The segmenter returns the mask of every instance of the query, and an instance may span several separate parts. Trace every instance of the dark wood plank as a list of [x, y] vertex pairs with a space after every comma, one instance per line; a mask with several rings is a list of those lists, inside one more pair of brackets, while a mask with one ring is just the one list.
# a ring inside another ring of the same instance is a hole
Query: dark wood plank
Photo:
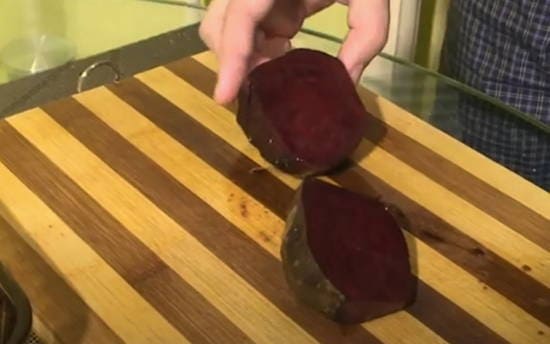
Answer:
[[[507, 343], [507, 341], [486, 327], [479, 321], [472, 317], [465, 317], [462, 315], [464, 311], [451, 301], [433, 289], [427, 284], [420, 282], [417, 291], [417, 301], [407, 309], [411, 314], [438, 333], [450, 343]], [[457, 327], [470, 329], [467, 331], [458, 331], [454, 328]], [[460, 319], [461, 323], [457, 325], [456, 320]]]

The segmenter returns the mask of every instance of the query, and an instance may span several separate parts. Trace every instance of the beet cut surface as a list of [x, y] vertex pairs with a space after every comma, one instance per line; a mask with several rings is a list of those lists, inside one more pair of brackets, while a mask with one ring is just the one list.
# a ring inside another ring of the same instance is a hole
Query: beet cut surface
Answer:
[[298, 192], [293, 209], [287, 220], [287, 230], [281, 251], [286, 278], [291, 288], [300, 300], [338, 322], [349, 324], [359, 323], [403, 309], [414, 300], [415, 288], [415, 279], [411, 272], [408, 251], [404, 237], [392, 215], [386, 211], [384, 204], [380, 202], [315, 179], [308, 178], [303, 183]]
[[237, 119], [239, 124], [253, 145], [258, 148], [264, 158], [285, 172], [302, 175], [318, 174], [336, 167], [348, 158], [358, 145], [367, 126], [367, 113], [356, 91], [355, 86], [340, 60], [322, 52], [306, 49], [294, 49], [282, 56], [256, 67], [244, 82], [239, 95], [239, 108]]

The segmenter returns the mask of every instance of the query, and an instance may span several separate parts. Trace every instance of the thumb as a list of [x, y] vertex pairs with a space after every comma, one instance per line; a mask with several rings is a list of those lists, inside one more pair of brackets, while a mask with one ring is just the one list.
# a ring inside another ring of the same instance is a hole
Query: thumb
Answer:
[[365, 67], [382, 49], [387, 41], [389, 22], [389, 0], [349, 0], [348, 21], [349, 31], [339, 53], [339, 57], [347, 69], [354, 82], [358, 81]]

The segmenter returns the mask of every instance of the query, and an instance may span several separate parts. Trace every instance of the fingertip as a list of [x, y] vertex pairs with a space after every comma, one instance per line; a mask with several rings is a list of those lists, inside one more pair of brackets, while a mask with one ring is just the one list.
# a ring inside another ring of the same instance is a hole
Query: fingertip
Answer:
[[225, 85], [222, 81], [218, 81], [218, 82], [214, 91], [214, 93], [213, 97], [216, 103], [220, 104], [221, 105], [226, 105], [232, 101], [234, 100], [235, 96], [236, 96], [234, 91], [233, 91]]
[[241, 83], [243, 78], [242, 74], [238, 68], [234, 69], [221, 68], [218, 76], [218, 80], [215, 88], [213, 97], [216, 102], [222, 105], [226, 105], [231, 102], [235, 100]]
[[235, 100], [238, 94], [239, 89], [249, 70], [253, 58], [255, 42], [265, 39], [257, 29], [257, 25], [266, 14], [271, 7], [273, 0], [257, 0], [253, 2], [235, 0], [228, 3], [219, 46], [219, 55], [220, 67], [218, 77], [218, 81], [214, 93], [214, 100], [221, 104], [227, 104]]
[[350, 75], [355, 82], [359, 81], [366, 67], [377, 54], [382, 51], [388, 39], [389, 25], [389, 0], [371, 0], [369, 1], [349, 1], [348, 24], [350, 29], [342, 45], [339, 53], [339, 57], [346, 67]]
[[382, 49], [385, 42], [374, 35], [369, 35], [361, 30], [352, 29], [348, 34], [341, 47], [338, 56], [348, 71], [354, 82], [358, 82], [368, 64], [371, 62]]

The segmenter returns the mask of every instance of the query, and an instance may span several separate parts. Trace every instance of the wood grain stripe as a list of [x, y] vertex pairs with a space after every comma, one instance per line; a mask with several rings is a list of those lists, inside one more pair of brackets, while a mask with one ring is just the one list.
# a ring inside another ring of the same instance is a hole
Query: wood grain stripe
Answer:
[[[7, 269], [24, 291], [31, 303], [34, 315], [33, 328], [39, 336], [48, 336], [50, 340], [60, 343], [122, 343], [122, 339], [115, 333], [108, 326], [79, 296], [22, 238], [16, 231], [2, 216], [8, 217], [14, 222], [13, 218], [0, 202], [0, 248], [0, 261]], [[36, 328], [37, 321], [41, 323], [42, 327]]]
[[[486, 157], [472, 148], [466, 146], [461, 142], [445, 133], [436, 129], [430, 124], [419, 118], [412, 116], [401, 116], [405, 111], [389, 101], [362, 88], [359, 93], [369, 109], [373, 109], [373, 114], [398, 131], [432, 151], [444, 157], [454, 164], [503, 193], [521, 203], [544, 218], [550, 221], [550, 195], [539, 187], [510, 170]], [[380, 118], [383, 111], [385, 118]]]
[[[33, 167], [24, 180], [31, 189], [27, 188], [13, 173], [22, 174], [21, 162], [25, 157], [23, 150], [13, 150], [21, 145], [29, 146], [15, 131], [4, 122], [0, 122], [0, 138], [5, 142], [10, 142], [10, 145], [3, 145], [0, 151], [0, 179], [3, 185], [10, 185], [10, 188], [0, 188], [0, 199], [13, 219], [12, 225], [18, 232], [26, 237], [28, 242], [32, 242], [35, 250], [42, 253], [42, 257], [63, 274], [81, 297], [112, 329], [124, 342], [139, 343], [149, 343], [186, 342], [186, 340], [147, 303], [89, 246], [76, 235], [73, 230], [33, 193], [37, 187], [33, 184], [45, 183], [52, 190], [59, 191], [54, 180], [47, 175], [36, 176], [33, 171], [46, 167], [38, 160], [33, 160]], [[74, 203], [71, 208], [77, 209], [79, 205]]]
[[[255, 173], [250, 171], [260, 168], [256, 163], [231, 146], [171, 103], [156, 93], [137, 79], [128, 79], [123, 82], [108, 87], [110, 91], [116, 95], [165, 132], [225, 176], [267, 207], [281, 218], [285, 218], [293, 196], [293, 190], [289, 188], [280, 180], [272, 177], [269, 173]], [[81, 102], [94, 109], [95, 113], [106, 113], [109, 109], [101, 108], [97, 105], [102, 98], [108, 99], [112, 104], [119, 103], [118, 111], [126, 105], [113, 98], [113, 95], [102, 90], [98, 90], [83, 97], [77, 97]]]
[[[107, 209], [119, 221], [175, 272], [222, 313], [253, 341], [259, 343], [270, 343], [280, 338], [293, 342], [313, 342], [312, 338], [234, 273], [220, 260], [213, 255], [183, 228], [175, 222], [82, 146], [48, 116], [37, 114], [18, 123], [16, 127], [83, 188]], [[158, 297], [163, 296], [167, 303], [174, 304], [173, 309], [183, 311], [188, 314], [187, 322], [195, 323], [207, 333], [212, 342], [224, 341], [241, 343], [246, 340], [241, 334], [232, 332], [232, 326], [223, 323], [223, 319], [216, 319], [216, 314], [203, 305], [201, 311], [195, 314], [189, 312], [195, 297], [182, 295], [179, 305], [171, 294], [157, 293]], [[170, 274], [170, 270], [166, 269], [159, 274], [176, 290], [181, 283], [176, 274]], [[41, 132], [47, 127], [48, 137], [41, 137]], [[215, 330], [209, 330], [208, 326], [219, 328], [220, 334]], [[68, 114], [73, 112], [71, 107], [67, 107]], [[101, 184], [95, 183], [94, 178], [101, 180]], [[70, 163], [79, 159], [78, 164]], [[152, 286], [148, 290], [158, 290]], [[119, 158], [122, 153], [117, 151]], [[73, 100], [73, 105], [79, 105]]]
[[[278, 251], [280, 239], [280, 234], [284, 226], [281, 219], [273, 215], [268, 211], [262, 210], [263, 206], [237, 186], [218, 174], [207, 165], [164, 134], [158, 136], [154, 144], [145, 144], [131, 131], [136, 130], [142, 131], [146, 129], [149, 138], [156, 136], [151, 133], [153, 129], [148, 129], [152, 124], [121, 101], [115, 111], [108, 111], [101, 105], [107, 102], [96, 102], [100, 99], [109, 99], [109, 105], [117, 102], [103, 94], [94, 101], [85, 98], [91, 97], [91, 92], [85, 97], [79, 97], [80, 101], [93, 108], [93, 112], [131, 141], [134, 145], [156, 161], [165, 169], [171, 173], [188, 188], [205, 200], [226, 218], [252, 238], [275, 257], [279, 258]], [[403, 329], [408, 329], [419, 334], [419, 339], [428, 336], [433, 340], [438, 336], [428, 334], [432, 332], [409, 315], [401, 315], [400, 319], [389, 317], [369, 324], [368, 329], [385, 342], [395, 342], [401, 340], [394, 329], [398, 326]], [[208, 183], [203, 186], [204, 180], [209, 181], [215, 180], [218, 189], [234, 194], [233, 198], [240, 201], [240, 206], [233, 210], [231, 205], [227, 210], [227, 203], [220, 202], [221, 197], [213, 196]], [[179, 170], [167, 156], [172, 155], [176, 161], [186, 161], [187, 173]], [[252, 225], [254, 219], [260, 219], [264, 218], [264, 224]], [[201, 171], [199, 179], [194, 171]], [[186, 132], [192, 131], [188, 125]], [[133, 129], [127, 130], [132, 127], [128, 123], [134, 125]], [[287, 297], [292, 296], [287, 290]], [[281, 271], [280, 264], [277, 269]], [[244, 171], [246, 175], [250, 171]], [[426, 336], [420, 336], [423, 332]]]
[[[139, 78], [197, 120], [201, 122], [236, 147], [245, 147], [246, 145], [240, 132], [234, 125], [219, 122], [229, 121], [228, 111], [200, 99], [206, 95], [197, 92], [183, 80], [170, 75], [162, 69], [155, 70], [138, 76]], [[459, 305], [469, 310], [471, 314], [482, 320], [490, 320], [486, 323], [490, 326], [495, 326], [504, 331], [503, 333], [510, 336], [522, 336], [522, 328], [501, 327], [496, 319], [500, 316], [494, 308], [487, 309], [479, 304], [480, 300], [489, 304], [498, 304], [497, 309], [513, 309], [517, 320], [525, 318], [536, 328], [541, 324], [497, 293], [482, 291], [477, 281], [439, 254], [434, 254], [426, 247], [426, 255], [444, 261], [444, 265], [449, 264], [459, 274], [473, 294], [454, 300]], [[441, 287], [450, 288], [449, 280], [441, 279], [443, 275], [438, 275], [432, 270], [425, 270], [431, 272], [425, 276], [432, 286], [434, 281]], [[254, 152], [243, 152], [256, 161], [261, 161], [258, 155], [253, 156]], [[428, 260], [421, 262], [428, 264]]]
[[[2, 157], [19, 178], [24, 182], [38, 195], [86, 242], [129, 284], [176, 328], [182, 332], [190, 341], [213, 341], [219, 337], [236, 338], [247, 338], [244, 334], [206, 301], [202, 295], [189, 286], [187, 282], [178, 276], [147, 247], [125, 228], [58, 168], [16, 131], [5, 124], [0, 126], [3, 136], [10, 141], [10, 149], [1, 150]], [[173, 312], [171, 304], [175, 300], [186, 300], [186, 314]], [[12, 117], [10, 121], [16, 123], [20, 129], [24, 128], [24, 121], [33, 113], [29, 112], [23, 115]], [[184, 340], [183, 336], [166, 329], [172, 339]], [[28, 127], [47, 135], [43, 130], [45, 126], [35, 127], [31, 125]], [[77, 168], [83, 161], [77, 157], [71, 161]], [[66, 149], [71, 146], [59, 145], [60, 150]], [[33, 173], [37, 169], [41, 170], [40, 176]], [[206, 313], [211, 315], [207, 318], [202, 316]], [[50, 146], [55, 147], [54, 141]], [[164, 342], [170, 341], [165, 337]]]
[[[343, 340], [339, 330], [335, 325], [312, 313], [294, 301], [285, 283], [280, 264], [275, 257], [260, 249], [256, 243], [245, 236], [231, 223], [214, 211], [203, 201], [191, 192], [176, 179], [162, 172], [157, 165], [148, 160], [138, 151], [87, 111], [78, 110], [80, 118], [86, 119], [80, 126], [68, 125], [69, 113], [61, 113], [67, 109], [67, 104], [50, 112], [54, 118], [67, 127], [71, 132], [147, 195], [159, 206], [200, 240], [251, 284], [322, 342], [331, 342]], [[137, 114], [128, 106], [102, 89], [79, 96], [78, 99], [115, 128], [120, 127], [111, 122], [120, 119], [138, 124], [138, 132], [151, 131], [143, 126]], [[245, 219], [254, 216], [255, 208], [250, 207], [251, 202], [241, 197], [237, 191], [226, 190], [227, 194], [222, 197], [227, 206], [239, 213]], [[377, 342], [374, 338], [362, 330], [344, 339], [348, 342]], [[123, 166], [109, 148], [115, 146], [128, 157], [129, 166]], [[166, 150], [170, 152], [177, 152], [179, 147], [170, 145]], [[182, 128], [192, 135], [195, 131], [188, 125]], [[86, 135], [86, 127], [95, 127], [94, 133]], [[266, 240], [270, 240], [270, 233], [259, 234]], [[124, 132], [126, 137], [135, 137], [135, 133]], [[109, 142], [103, 148], [99, 142]], [[97, 101], [100, 99], [109, 99], [109, 102]], [[228, 165], [235, 165], [235, 161], [229, 161]], [[150, 173], [136, 173], [136, 171], [147, 171]], [[165, 156], [167, 152], [161, 152], [159, 156]], [[203, 173], [204, 167], [196, 172]], [[180, 161], [190, 162], [188, 158]], [[116, 112], [120, 117], [111, 115]], [[194, 204], [191, 208], [185, 205]], [[168, 113], [160, 112], [168, 117]]]
[[[289, 204], [293, 194], [292, 189], [279, 182], [268, 173], [250, 174], [249, 169], [258, 166], [225, 143], [220, 139], [213, 136], [203, 127], [190, 120], [178, 109], [136, 81], [127, 80], [111, 89], [128, 102], [133, 105], [143, 114], [154, 120], [156, 124], [167, 130], [177, 140], [195, 151], [195, 147], [202, 158], [224, 174], [230, 176], [235, 176], [234, 181], [240, 185], [246, 183], [241, 181], [250, 178], [256, 178], [256, 183], [248, 183], [247, 191], [254, 195], [259, 195], [266, 192], [271, 196], [259, 196], [260, 199], [270, 198], [273, 204]], [[91, 107], [96, 114], [108, 116], [109, 111], [102, 104], [112, 104], [117, 102], [103, 92], [94, 92], [78, 98], [79, 100]], [[126, 118], [131, 118], [132, 114], [121, 109], [125, 106], [121, 105], [115, 109], [111, 108], [111, 113], [115, 111]], [[280, 208], [278, 215], [284, 217], [286, 212]], [[483, 333], [482, 329], [470, 326], [471, 330], [478, 330]], [[200, 147], [216, 147], [216, 149], [205, 149]], [[228, 159], [229, 163], [224, 163], [223, 159]], [[401, 322], [402, 327], [407, 323]], [[266, 189], [262, 184], [268, 186]]]
[[468, 315], [465, 311], [424, 282], [420, 281], [417, 290], [417, 300], [407, 309], [410, 313], [435, 331], [451, 343], [509, 343], [486, 326], [478, 320]]
[[428, 175], [431, 179], [468, 202], [532, 241], [546, 250], [550, 250], [550, 237], [547, 232], [550, 227], [550, 220], [541, 215], [519, 202], [474, 176], [453, 163], [391, 127], [384, 124], [381, 120], [373, 118], [365, 136], [369, 141], [374, 142], [400, 160], [423, 174]]
[[[511, 265], [500, 257], [484, 247], [420, 205], [398, 192], [389, 185], [370, 173], [363, 171], [360, 176], [347, 172], [337, 181], [352, 189], [365, 189], [356, 182], [364, 182], [372, 181], [378, 185], [378, 196], [383, 194], [386, 200], [399, 205], [412, 223], [413, 234], [427, 242], [433, 247], [482, 281], [492, 287], [542, 321], [546, 323], [550, 322], [550, 313], [548, 309], [550, 301], [548, 288], [527, 275], [524, 270], [531, 268], [527, 264], [521, 268]], [[170, 66], [175, 72], [206, 94], [212, 90], [214, 83], [213, 74], [195, 62], [187, 62], [191, 59], [186, 59]], [[453, 247], [446, 243], [454, 243]], [[425, 227], [433, 224], [430, 229]], [[365, 156], [366, 152], [360, 154]]]
[[[420, 172], [471, 204], [525, 237], [545, 249], [550, 250], [550, 238], [546, 233], [550, 225], [550, 213], [545, 217], [465, 170], [452, 162], [390, 126], [386, 125], [378, 118], [372, 118], [365, 137], [387, 151], [403, 162]], [[216, 67], [210, 65], [206, 67], [192, 58], [175, 61], [166, 67], [208, 95], [212, 93], [215, 83], [215, 76], [211, 69]], [[361, 88], [360, 92], [368, 109], [373, 105], [367, 101], [369, 93]], [[205, 63], [213, 63], [207, 59]], [[234, 110], [234, 104], [229, 109]], [[550, 195], [546, 201], [550, 202]], [[435, 128], [433, 134], [437, 134]]]
[[[424, 120], [411, 115], [389, 100], [377, 95], [371, 91], [364, 88], [359, 88], [360, 95], [371, 113], [395, 130], [437, 154], [445, 157], [448, 161], [490, 185], [495, 189], [505, 194], [526, 206], [529, 209], [536, 212], [544, 218], [550, 221], [550, 194], [545, 192], [532, 183], [520, 177], [515, 173], [492, 161], [478, 152], [466, 146], [461, 142], [435, 128]], [[193, 58], [213, 71], [217, 70], [217, 62], [214, 54], [208, 51], [194, 56]], [[208, 82], [209, 88], [204, 88], [209, 96], [213, 94], [213, 82]], [[199, 68], [193, 73], [202, 73]], [[202, 81], [204, 85], [207, 81]]]

